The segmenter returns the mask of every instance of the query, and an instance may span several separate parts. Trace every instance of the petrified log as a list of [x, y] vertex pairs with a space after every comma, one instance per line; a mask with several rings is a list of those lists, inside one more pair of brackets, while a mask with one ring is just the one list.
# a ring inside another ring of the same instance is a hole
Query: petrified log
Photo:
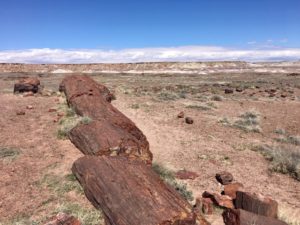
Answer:
[[30, 77], [19, 80], [17, 83], [14, 84], [14, 93], [19, 92], [19, 93], [26, 92], [30, 92], [37, 93], [39, 89], [40, 81], [36, 78], [35, 78]]
[[268, 197], [264, 197], [264, 196], [253, 193], [244, 192], [240, 191], [237, 191], [236, 194], [235, 205], [237, 209], [242, 209], [261, 215], [269, 217], [277, 218], [278, 207], [278, 203], [274, 200]]
[[156, 173], [152, 170], [150, 166], [146, 165], [140, 160], [131, 160], [125, 157], [119, 156], [118, 157], [106, 156], [97, 157], [95, 156], [85, 156], [73, 162], [72, 173], [76, 176], [83, 188], [86, 196], [97, 209], [102, 209], [107, 225], [184, 225], [207, 224], [205, 220], [201, 218], [202, 222], [192, 213], [192, 209], [188, 202], [181, 197], [172, 187], [164, 183]]
[[73, 76], [68, 76], [63, 79], [59, 86], [59, 91], [63, 92], [66, 94], [68, 101], [79, 96], [86, 95], [90, 95], [97, 96], [103, 98], [107, 101], [110, 102], [115, 98], [113, 94], [110, 92], [108, 88], [103, 85], [96, 82], [88, 76], [86, 75], [71, 75]]
[[149, 148], [148, 142], [139, 140], [133, 135], [132, 135], [125, 130], [120, 127], [105, 120], [100, 121], [96, 120], [88, 124], [81, 124], [72, 129], [68, 135], [68, 136], [72, 143], [86, 155], [122, 155], [131, 158], [137, 158], [149, 163], [151, 163], [152, 155], [150, 151], [148, 150]]
[[286, 225], [288, 224], [284, 222], [273, 218], [263, 216], [256, 214], [240, 209], [227, 209], [222, 214], [225, 225]]
[[106, 87], [96, 82], [88, 76], [78, 75], [74, 75], [64, 78], [59, 88], [66, 94], [68, 104], [81, 116], [88, 116], [95, 122], [88, 125], [81, 125], [73, 129], [69, 134], [70, 139], [84, 154], [99, 155], [111, 155], [111, 149], [114, 153], [123, 153], [120, 155], [132, 156], [143, 160], [148, 163], [152, 163], [152, 154], [149, 149], [149, 144], [144, 134], [136, 126], [131, 120], [110, 104], [112, 94], [109, 91]]
[[244, 188], [243, 184], [236, 182], [237, 183], [232, 183], [225, 185], [224, 186], [224, 194], [230, 196], [233, 200], [236, 199], [236, 193]]

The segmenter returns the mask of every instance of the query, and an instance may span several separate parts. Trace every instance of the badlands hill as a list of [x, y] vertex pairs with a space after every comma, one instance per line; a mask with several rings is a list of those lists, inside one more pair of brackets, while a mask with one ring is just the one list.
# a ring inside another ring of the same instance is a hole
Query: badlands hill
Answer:
[[223, 72], [221, 73], [254, 72], [263, 73], [267, 72], [276, 73], [281, 73], [300, 72], [300, 62], [284, 62], [262, 63], [253, 63], [238, 61], [229, 61], [227, 62], [160, 62], [130, 63], [108, 64], [36, 64], [0, 63], [0, 72], [5, 73], [17, 73], [21, 72], [30, 73], [168, 73], [205, 74]]

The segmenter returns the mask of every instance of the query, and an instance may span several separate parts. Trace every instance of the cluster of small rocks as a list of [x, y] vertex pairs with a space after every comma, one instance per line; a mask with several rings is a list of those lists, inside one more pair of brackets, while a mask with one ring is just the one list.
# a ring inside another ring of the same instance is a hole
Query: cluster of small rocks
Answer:
[[225, 171], [216, 174], [216, 179], [223, 187], [222, 193], [212, 193], [205, 191], [200, 198], [197, 198], [194, 206], [194, 210], [198, 213], [203, 213], [209, 215], [214, 213], [216, 207], [220, 207], [224, 209], [222, 216], [225, 224], [228, 225], [244, 225], [248, 224], [263, 225], [269, 224], [276, 225], [287, 225], [286, 223], [281, 221], [277, 219], [278, 217], [277, 213], [278, 211], [278, 203], [274, 200], [269, 197], [266, 197], [260, 194], [252, 193], [245, 191], [244, 185], [238, 182], [234, 182], [233, 183], [234, 179], [231, 173]]
[[185, 123], [189, 124], [193, 124], [194, 122], [193, 118], [189, 117], [185, 117], [185, 115], [183, 111], [181, 112], [177, 115], [177, 118], [185, 118]]

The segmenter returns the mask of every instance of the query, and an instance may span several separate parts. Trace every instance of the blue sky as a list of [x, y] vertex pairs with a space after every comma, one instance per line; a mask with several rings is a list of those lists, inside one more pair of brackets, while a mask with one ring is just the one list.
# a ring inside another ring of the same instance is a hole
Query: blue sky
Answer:
[[[208, 1], [194, 0], [151, 0], [147, 1], [137, 0], [126, 1], [116, 0], [74, 0], [70, 1], [62, 0], [0, 0], [0, 56], [13, 50], [14, 54], [19, 54], [20, 50], [39, 49], [57, 49], [69, 51], [73, 50], [86, 49], [107, 51], [122, 51], [126, 49], [139, 49], [168, 48], [188, 46], [209, 46], [240, 50], [257, 50], [300, 49], [300, 0], [254, 0], [250, 1], [236, 0], [212, 0]], [[0, 62], [6, 60], [0, 57]]]

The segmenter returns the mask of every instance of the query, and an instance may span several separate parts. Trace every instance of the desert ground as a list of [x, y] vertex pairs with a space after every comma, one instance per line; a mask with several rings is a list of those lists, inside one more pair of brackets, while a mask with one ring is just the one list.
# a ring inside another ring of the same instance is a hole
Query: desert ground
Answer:
[[[278, 201], [281, 218], [291, 224], [300, 224], [300, 136], [300, 73], [292, 73], [292, 69], [288, 73], [255, 71], [224, 73], [220, 71], [207, 74], [179, 73], [108, 73], [88, 73], [94, 79], [108, 87], [117, 96], [112, 104], [134, 122], [147, 137], [154, 157], [154, 162], [172, 171], [185, 169], [200, 174], [196, 179], [178, 181], [187, 184], [188, 190], [192, 191], [194, 199], [205, 191], [220, 192], [222, 187], [215, 179], [215, 173], [222, 171], [227, 171], [233, 174], [235, 180], [243, 184], [247, 190], [269, 196]], [[41, 224], [49, 218], [61, 211], [67, 211], [79, 218], [87, 225], [102, 224], [101, 215], [86, 199], [81, 188], [72, 174], [71, 169], [72, 163], [83, 154], [70, 141], [59, 136], [61, 113], [65, 113], [64, 96], [58, 92], [59, 83], [68, 74], [53, 73], [13, 72], [2, 72], [0, 76], [0, 198], [0, 225], [21, 224]], [[38, 77], [44, 87], [43, 93], [25, 97], [23, 94], [13, 95], [13, 84], [19, 79], [28, 76]], [[213, 225], [222, 224], [221, 209], [217, 209], [214, 214], [206, 217]], [[181, 112], [194, 119], [194, 124], [187, 124], [184, 119], [176, 117]], [[16, 115], [19, 110], [24, 110], [25, 115]]]

